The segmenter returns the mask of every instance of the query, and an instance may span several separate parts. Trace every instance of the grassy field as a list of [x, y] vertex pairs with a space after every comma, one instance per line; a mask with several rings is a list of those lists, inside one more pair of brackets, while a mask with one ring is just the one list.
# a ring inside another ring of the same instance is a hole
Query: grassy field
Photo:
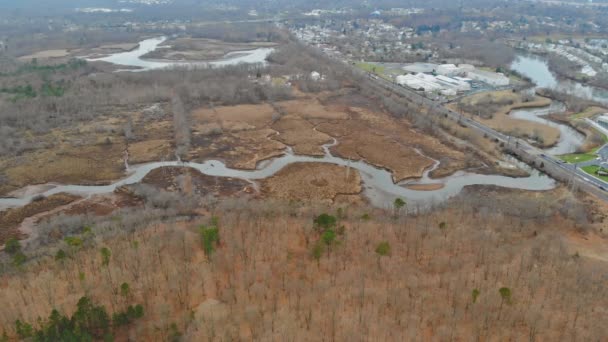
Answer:
[[366, 62], [360, 62], [356, 64], [355, 65], [355, 66], [364, 71], [368, 72], [373, 73], [385, 79], [390, 79], [388, 71], [384, 66]]
[[601, 113], [605, 113], [607, 111], [605, 108], [593, 106], [588, 108], [581, 112], [571, 115], [570, 118], [576, 120], [580, 119], [589, 118], [596, 115]]
[[608, 181], [608, 176], [601, 176], [597, 174], [597, 172], [600, 168], [599, 166], [593, 165], [591, 166], [582, 167], [581, 169], [587, 173], [591, 175], [604, 181]]
[[385, 68], [386, 67], [378, 65], [371, 63], [364, 62], [360, 62], [356, 64], [357, 67], [365, 71], [374, 73], [379, 74], [384, 74]]
[[[585, 153], [576, 153], [559, 156], [560, 158], [561, 159], [569, 163], [575, 163], [584, 162], [590, 160], [591, 160], [597, 157], [597, 151], [603, 146], [598, 146]], [[606, 135], [602, 135], [603, 138], [605, 143], [608, 143], [608, 138]]]
[[568, 163], [574, 164], [577, 163], [588, 161], [593, 159], [597, 156], [591, 153], [575, 153], [573, 154], [569, 154], [560, 156], [559, 158]]
[[[559, 158], [571, 164], [583, 162], [591, 160], [597, 157], [597, 151], [604, 145], [600, 145], [593, 148], [585, 153], [575, 153], [559, 156]], [[601, 134], [603, 139], [604, 143], [608, 143], [608, 136]]]

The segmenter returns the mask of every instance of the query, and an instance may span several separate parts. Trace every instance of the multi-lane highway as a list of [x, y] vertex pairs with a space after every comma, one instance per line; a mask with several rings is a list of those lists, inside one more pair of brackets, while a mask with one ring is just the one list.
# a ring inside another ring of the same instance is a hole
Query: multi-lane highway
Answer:
[[459, 121], [465, 125], [482, 133], [491, 138], [507, 145], [510, 151], [540, 170], [559, 180], [564, 182], [575, 188], [594, 194], [604, 200], [608, 201], [608, 182], [603, 181], [588, 174], [575, 165], [567, 164], [522, 140], [508, 136], [478, 122], [463, 116], [461, 114], [451, 110], [439, 103], [431, 100], [412, 90], [393, 83], [389, 81], [370, 74], [371, 79], [384, 88], [392, 91], [396, 94], [407, 98], [412, 102], [430, 107], [434, 115], [440, 115], [445, 116], [455, 121]]

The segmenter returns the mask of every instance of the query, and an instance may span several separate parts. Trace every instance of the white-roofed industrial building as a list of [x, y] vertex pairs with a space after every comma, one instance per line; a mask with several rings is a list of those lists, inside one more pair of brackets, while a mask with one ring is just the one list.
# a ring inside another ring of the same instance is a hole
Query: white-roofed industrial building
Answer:
[[608, 113], [607, 113], [598, 117], [596, 121], [599, 125], [607, 129], [608, 129]]
[[422, 90], [426, 92], [438, 92], [447, 96], [453, 96], [460, 92], [466, 91], [470, 90], [470, 85], [466, 80], [461, 78], [457, 79], [441, 75], [435, 76], [422, 73], [397, 76], [396, 81], [399, 84], [417, 90]]
[[466, 73], [467, 71], [471, 71], [476, 69], [477, 68], [473, 65], [469, 64], [459, 64], [458, 67], [461, 71]]
[[441, 89], [441, 86], [435, 82], [435, 78], [431, 75], [423, 74], [424, 73], [419, 73], [414, 75], [412, 74], [397, 76], [396, 81], [398, 84], [406, 86], [416, 90], [422, 90], [428, 92], [437, 91]]
[[510, 84], [510, 79], [503, 74], [487, 71], [476, 69], [467, 72], [466, 74], [468, 78], [478, 81], [486, 83], [493, 86], [506, 86]]
[[437, 74], [447, 76], [452, 76], [460, 74], [462, 72], [460, 68], [453, 64], [442, 64], [437, 67], [436, 72]]
[[437, 75], [439, 76], [436, 76], [436, 81], [440, 83], [449, 87], [454, 88], [459, 92], [469, 91], [471, 88], [471, 86], [469, 82], [465, 81], [458, 77], [449, 77], [441, 75]]

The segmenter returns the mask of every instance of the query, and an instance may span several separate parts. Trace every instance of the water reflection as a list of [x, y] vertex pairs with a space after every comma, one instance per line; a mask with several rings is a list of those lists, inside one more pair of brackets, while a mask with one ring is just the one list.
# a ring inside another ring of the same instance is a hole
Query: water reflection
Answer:
[[[84, 196], [114, 192], [117, 187], [140, 182], [151, 170], [166, 166], [179, 166], [193, 168], [208, 176], [237, 178], [251, 181], [262, 180], [272, 176], [288, 165], [295, 163], [326, 163], [350, 167], [359, 171], [363, 183], [364, 193], [373, 205], [377, 207], [389, 207], [396, 197], [407, 199], [408, 203], [420, 205], [443, 201], [459, 193], [465, 186], [474, 185], [494, 185], [511, 188], [530, 190], [548, 190], [555, 187], [555, 181], [522, 163], [517, 164], [531, 173], [529, 177], [514, 178], [500, 175], [484, 175], [460, 171], [451, 176], [436, 180], [424, 179], [416, 184], [433, 183], [441, 183], [445, 186], [440, 190], [426, 191], [419, 191], [408, 189], [401, 185], [394, 183], [391, 173], [371, 165], [362, 160], [354, 161], [333, 156], [328, 149], [337, 142], [323, 146], [326, 154], [322, 157], [315, 157], [296, 155], [292, 154], [289, 150], [282, 156], [265, 163], [259, 168], [255, 170], [242, 170], [229, 168], [223, 162], [215, 160], [209, 160], [202, 163], [197, 163], [173, 161], [148, 163], [131, 167], [132, 173], [127, 177], [111, 185], [101, 186], [57, 185], [40, 194], [47, 196], [63, 192]], [[19, 198], [0, 198], [0, 207], [21, 206], [30, 202], [35, 194]]]
[[530, 78], [538, 87], [558, 90], [565, 93], [596, 101], [604, 104], [608, 104], [608, 90], [586, 85], [570, 80], [557, 78], [550, 70], [546, 59], [536, 55], [530, 54], [519, 54], [511, 65], [511, 69], [516, 71], [521, 74]]
[[559, 140], [556, 145], [545, 150], [548, 154], [555, 155], [562, 155], [576, 152], [583, 144], [585, 139], [585, 136], [576, 130], [567, 125], [557, 123], [544, 118], [545, 115], [564, 112], [566, 107], [560, 102], [553, 101], [551, 105], [546, 107], [515, 110], [510, 113], [513, 118], [526, 120], [543, 124], [544, 125], [557, 128], [560, 132]]
[[144, 59], [141, 57], [160, 48], [160, 44], [166, 41], [168, 37], [157, 37], [144, 40], [140, 42], [137, 48], [131, 51], [115, 53], [105, 57], [88, 59], [90, 61], [102, 61], [118, 65], [132, 67], [138, 69], [127, 69], [119, 71], [134, 71], [134, 72], [175, 67], [207, 67], [209, 66], [220, 67], [242, 63], [260, 63], [264, 64], [267, 57], [274, 49], [270, 48], [260, 48], [252, 50], [242, 51], [237, 51], [226, 54], [222, 59], [208, 62], [198, 61], [178, 61], [158, 60]]

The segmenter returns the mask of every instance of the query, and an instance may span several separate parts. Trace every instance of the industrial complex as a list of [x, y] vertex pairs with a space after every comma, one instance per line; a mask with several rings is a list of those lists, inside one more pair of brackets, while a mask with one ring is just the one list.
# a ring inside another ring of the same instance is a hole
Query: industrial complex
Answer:
[[415, 63], [402, 67], [408, 74], [397, 76], [395, 80], [397, 84], [428, 93], [438, 93], [445, 96], [453, 96], [459, 93], [470, 91], [472, 87], [472, 82], [481, 82], [493, 87], [502, 87], [510, 85], [510, 79], [502, 73], [481, 70], [470, 64], [442, 64], [420, 63]]

